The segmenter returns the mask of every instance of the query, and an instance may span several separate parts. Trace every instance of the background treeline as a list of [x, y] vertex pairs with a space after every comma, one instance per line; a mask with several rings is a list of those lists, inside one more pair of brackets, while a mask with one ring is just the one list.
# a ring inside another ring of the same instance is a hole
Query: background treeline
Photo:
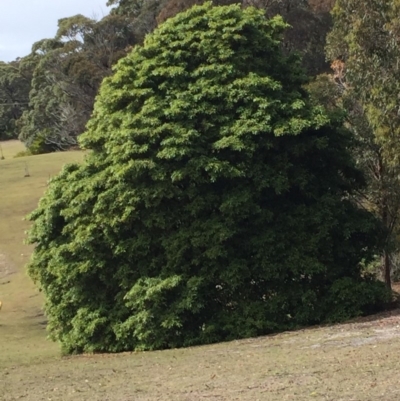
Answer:
[[[64, 18], [58, 21], [58, 30], [54, 38], [47, 38], [34, 43], [30, 54], [8, 63], [0, 62], [0, 140], [18, 138], [23, 141], [32, 154], [68, 149], [77, 146], [77, 138], [85, 129], [86, 124], [91, 115], [95, 98], [103, 78], [111, 74], [113, 65], [136, 45], [142, 43], [146, 34], [153, 31], [156, 26], [172, 16], [197, 4], [202, 4], [205, 0], [109, 0], [107, 4], [113, 7], [110, 14], [99, 20], [93, 19], [80, 15]], [[331, 26], [331, 18], [329, 11], [332, 1], [300, 0], [241, 0], [244, 7], [251, 5], [266, 10], [266, 19], [280, 13], [293, 28], [287, 30], [283, 46], [286, 52], [299, 51], [303, 57], [303, 64], [310, 76], [314, 76], [328, 69], [324, 54], [325, 38]], [[237, 4], [238, 0], [214, 0], [215, 5]]]

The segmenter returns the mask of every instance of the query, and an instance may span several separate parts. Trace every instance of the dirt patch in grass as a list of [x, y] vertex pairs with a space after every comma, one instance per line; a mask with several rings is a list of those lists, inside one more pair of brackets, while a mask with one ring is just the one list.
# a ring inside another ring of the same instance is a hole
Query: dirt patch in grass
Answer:
[[6, 259], [5, 255], [1, 253], [0, 254], [0, 285], [5, 283], [3, 279], [10, 275], [15, 273], [16, 271], [15, 267], [8, 261]]

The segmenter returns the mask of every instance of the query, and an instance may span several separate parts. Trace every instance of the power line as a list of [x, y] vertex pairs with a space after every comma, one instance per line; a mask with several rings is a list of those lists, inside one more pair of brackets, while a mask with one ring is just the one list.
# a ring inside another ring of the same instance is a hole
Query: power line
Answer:
[[0, 103], [0, 106], [8, 106], [6, 105], [13, 106], [23, 105], [27, 105], [30, 103], [28, 102], [17, 102], [13, 103]]

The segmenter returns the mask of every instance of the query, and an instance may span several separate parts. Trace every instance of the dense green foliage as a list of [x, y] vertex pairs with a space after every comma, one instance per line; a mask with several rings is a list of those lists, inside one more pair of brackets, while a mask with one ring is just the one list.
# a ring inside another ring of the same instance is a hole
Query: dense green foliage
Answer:
[[358, 209], [349, 199], [350, 192], [362, 186], [363, 181], [350, 156], [351, 138], [338, 122], [329, 122], [320, 109], [312, 106], [302, 88], [304, 78], [298, 58], [284, 55], [279, 44], [286, 25], [279, 16], [267, 21], [261, 11], [238, 6], [216, 7], [206, 3], [168, 20], [146, 38], [145, 43], [120, 60], [113, 76], [105, 79], [86, 133], [81, 138], [81, 145], [92, 150], [83, 165], [69, 165], [52, 181], [38, 208], [29, 218], [34, 222], [29, 238], [36, 246], [29, 268], [29, 274], [45, 293], [50, 336], [61, 343], [66, 352], [154, 349], [184, 346], [258, 335], [307, 324], [339, 320], [371, 311], [388, 299], [383, 285], [361, 276], [361, 262], [368, 262], [377, 251], [379, 230], [369, 213]]

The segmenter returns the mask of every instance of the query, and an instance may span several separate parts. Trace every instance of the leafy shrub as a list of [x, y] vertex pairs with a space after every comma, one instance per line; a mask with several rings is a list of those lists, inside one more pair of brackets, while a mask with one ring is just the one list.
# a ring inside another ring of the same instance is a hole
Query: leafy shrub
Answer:
[[34, 155], [49, 153], [54, 151], [54, 148], [46, 143], [46, 138], [44, 134], [40, 135], [37, 135], [32, 141], [28, 142], [26, 142], [26, 145], [31, 154]]
[[14, 158], [25, 157], [30, 156], [32, 155], [31, 151], [27, 149], [27, 150], [22, 151], [18, 152], [14, 155]]
[[355, 280], [348, 277], [345, 277], [336, 281], [330, 289], [327, 299], [327, 313], [326, 320], [334, 322], [341, 321], [354, 317], [373, 313], [383, 309], [391, 302], [391, 295], [383, 282], [377, 281], [371, 278], [367, 278], [363, 280]]

